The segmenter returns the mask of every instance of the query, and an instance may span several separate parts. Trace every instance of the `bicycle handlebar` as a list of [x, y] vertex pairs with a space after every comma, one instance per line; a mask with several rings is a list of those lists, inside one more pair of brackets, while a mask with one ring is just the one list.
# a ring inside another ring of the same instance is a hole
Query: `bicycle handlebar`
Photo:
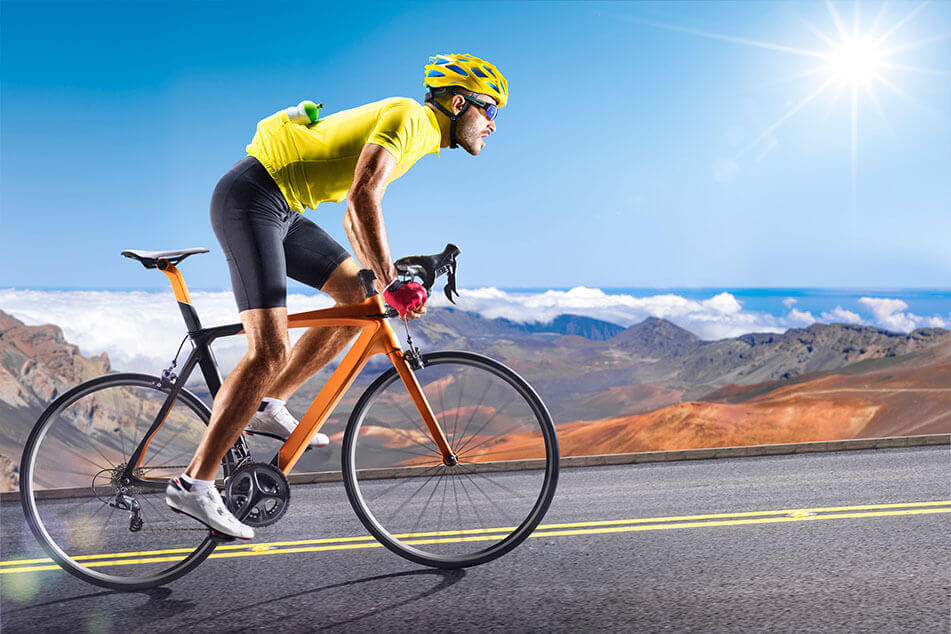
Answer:
[[[449, 302], [454, 303], [453, 294], [458, 295], [455, 276], [457, 264], [456, 257], [462, 252], [456, 245], [449, 243], [441, 253], [430, 255], [407, 256], [399, 259], [394, 262], [399, 276], [394, 287], [398, 288], [400, 284], [412, 281], [418, 281], [425, 289], [428, 297], [437, 279], [443, 275], [447, 275], [447, 281], [444, 292]], [[376, 290], [373, 284], [376, 275], [370, 270], [362, 269], [358, 275], [368, 298], [376, 294]]]

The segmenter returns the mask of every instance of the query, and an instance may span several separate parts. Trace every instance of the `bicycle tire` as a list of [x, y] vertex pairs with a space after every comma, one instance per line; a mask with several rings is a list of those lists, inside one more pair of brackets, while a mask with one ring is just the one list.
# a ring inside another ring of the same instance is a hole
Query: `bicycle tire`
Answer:
[[[91, 379], [62, 394], [41, 414], [24, 447], [20, 467], [20, 497], [27, 523], [49, 556], [66, 571], [91, 584], [125, 592], [161, 586], [185, 574], [205, 560], [218, 544], [208, 530], [184, 515], [174, 514], [164, 503], [164, 488], [127, 489], [142, 509], [139, 515], [144, 524], [136, 531], [131, 530], [133, 513], [110, 505], [118, 491], [117, 476], [124, 464], [118, 456], [127, 459], [141, 442], [171, 387], [155, 376], [123, 372]], [[210, 417], [210, 410], [197, 396], [183, 388], [143, 455], [141, 475], [165, 481], [183, 471]], [[222, 466], [224, 477], [231, 473], [233, 456], [229, 449]], [[162, 545], [156, 549], [155, 530], [166, 535]], [[118, 511], [127, 511], [130, 519], [123, 519]]]
[[[350, 417], [343, 440], [342, 471], [348, 499], [367, 530], [387, 549], [418, 564], [445, 569], [463, 568], [488, 562], [512, 550], [529, 536], [547, 511], [557, 486], [559, 453], [555, 429], [546, 407], [530, 385], [510, 368], [483, 355], [448, 351], [422, 355], [424, 367], [413, 371], [460, 463], [454, 466], [445, 466], [394, 367], [373, 381], [358, 401]], [[475, 405], [466, 400], [466, 380], [475, 385], [470, 394], [480, 394]], [[491, 497], [480, 484], [496, 486]], [[440, 497], [438, 514], [429, 503]], [[498, 405], [500, 399], [507, 399], [505, 406]]]

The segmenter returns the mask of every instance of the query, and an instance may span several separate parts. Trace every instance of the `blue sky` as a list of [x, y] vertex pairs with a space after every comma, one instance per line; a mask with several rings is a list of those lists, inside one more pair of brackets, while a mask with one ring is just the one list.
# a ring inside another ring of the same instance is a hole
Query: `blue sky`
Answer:
[[[858, 4], [859, 32], [867, 31], [878, 14], [877, 35], [899, 25], [881, 48], [920, 44], [886, 58], [893, 65], [857, 93], [854, 139], [850, 87], [840, 80], [796, 110], [830, 76], [824, 72], [788, 79], [823, 63], [819, 58], [736, 41], [740, 39], [822, 52], [840, 38], [828, 5], [819, 2], [535, 3], [293, 3], [199, 2], [2, 2], [0, 288], [161, 288], [165, 279], [117, 256], [120, 250], [206, 246], [213, 250], [182, 265], [192, 288], [228, 289], [227, 269], [207, 219], [210, 191], [229, 166], [241, 157], [259, 119], [305, 98], [321, 101], [328, 113], [394, 95], [422, 98], [422, 66], [434, 52], [469, 52], [494, 62], [509, 78], [511, 98], [485, 151], [477, 159], [454, 150], [426, 157], [388, 189], [383, 208], [394, 255], [438, 251], [449, 240], [461, 245], [460, 285], [510, 287], [736, 287], [741, 286], [948, 287], [951, 273], [951, 2]], [[307, 214], [345, 244], [341, 205], [327, 204]], [[854, 2], [830, 5], [847, 31], [857, 18]]]

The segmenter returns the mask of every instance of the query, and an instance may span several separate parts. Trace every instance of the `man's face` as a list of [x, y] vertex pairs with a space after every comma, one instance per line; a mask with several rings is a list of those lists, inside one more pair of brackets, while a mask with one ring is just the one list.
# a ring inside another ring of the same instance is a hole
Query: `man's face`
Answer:
[[[460, 94], [453, 97], [452, 105], [456, 113], [461, 111], [468, 102], [469, 107], [457, 122], [456, 135], [456, 143], [472, 155], [478, 155], [486, 144], [485, 139], [496, 130], [495, 122], [488, 119], [483, 108], [465, 100]], [[482, 94], [473, 94], [473, 98], [488, 104], [497, 104], [493, 98]]]

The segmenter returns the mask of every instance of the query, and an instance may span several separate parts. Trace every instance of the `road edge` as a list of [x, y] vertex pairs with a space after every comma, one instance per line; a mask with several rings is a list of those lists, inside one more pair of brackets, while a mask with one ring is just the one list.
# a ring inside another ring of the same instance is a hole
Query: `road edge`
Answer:
[[[621, 465], [642, 463], [766, 456], [843, 451], [951, 445], [951, 434], [931, 434], [925, 435], [758, 445], [643, 452], [586, 456], [564, 456], [560, 461], [561, 468]], [[515, 471], [543, 468], [543, 460], [519, 460], [471, 465], [481, 471]], [[290, 484], [322, 483], [342, 481], [342, 473], [338, 470], [325, 472], [293, 473], [288, 477]], [[366, 476], [376, 478], [411, 477], [420, 474], [420, 470], [428, 471], [428, 467], [406, 467], [390, 469], [376, 469], [363, 472]], [[0, 492], [0, 503], [19, 500], [19, 491]]]

